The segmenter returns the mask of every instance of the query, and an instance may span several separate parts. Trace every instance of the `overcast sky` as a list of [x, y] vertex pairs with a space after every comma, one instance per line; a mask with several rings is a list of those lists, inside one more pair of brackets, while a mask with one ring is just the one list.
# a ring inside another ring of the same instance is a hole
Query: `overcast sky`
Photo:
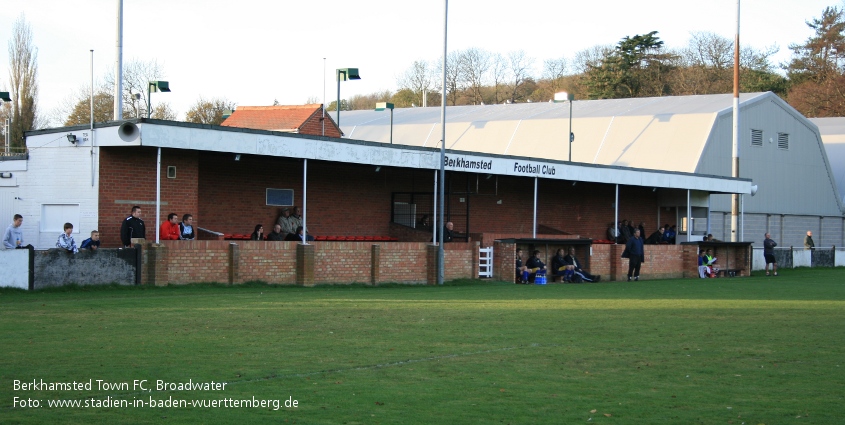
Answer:
[[[276, 99], [283, 104], [304, 104], [309, 97], [323, 99], [325, 86], [326, 104], [336, 98], [335, 68], [358, 67], [363, 80], [342, 83], [341, 97], [397, 89], [397, 78], [417, 59], [436, 61], [443, 52], [444, 0], [362, 0], [358, 1], [320, 0], [124, 0], [124, 60], [158, 60], [166, 72], [159, 77], [170, 82], [171, 93], [153, 95], [153, 103], [167, 101], [179, 114], [180, 120], [199, 96], [224, 97], [242, 106], [269, 105]], [[686, 46], [691, 32], [709, 31], [734, 39], [736, 0], [657, 0], [634, 2], [627, 0], [575, 1], [551, 0], [452, 0], [448, 12], [448, 51], [477, 47], [504, 54], [521, 48], [534, 58], [538, 76], [544, 59], [574, 56], [577, 51], [597, 45], [614, 44], [624, 37], [656, 30], [669, 48]], [[117, 0], [3, 0], [0, 10], [0, 40], [9, 43], [13, 24], [23, 14], [31, 26], [37, 49], [41, 111], [49, 112], [90, 80], [90, 49], [94, 49], [94, 79], [99, 79], [115, 66]], [[776, 45], [781, 48], [774, 61], [785, 62], [790, 56], [788, 44], [802, 42], [813, 33], [804, 22], [820, 15], [825, 6], [843, 6], [840, 0], [742, 0], [741, 44], [759, 48]], [[8, 90], [8, 48], [0, 49], [0, 89]]]

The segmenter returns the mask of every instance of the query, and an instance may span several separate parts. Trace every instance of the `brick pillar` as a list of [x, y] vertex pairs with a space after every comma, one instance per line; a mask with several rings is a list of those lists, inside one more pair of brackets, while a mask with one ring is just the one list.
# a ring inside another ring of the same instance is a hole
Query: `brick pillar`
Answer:
[[379, 284], [380, 278], [380, 245], [372, 245], [371, 250], [371, 284], [375, 286]]
[[699, 278], [698, 267], [698, 245], [690, 244], [682, 244], [683, 260], [683, 278]]
[[239, 245], [235, 243], [230, 243], [229, 245], [228, 272], [229, 284], [241, 283], [239, 275]]
[[148, 244], [142, 251], [146, 259], [145, 263], [146, 273], [146, 279], [144, 283], [149, 285], [164, 286], [168, 285], [168, 250], [165, 245], [157, 244]]
[[469, 248], [473, 250], [472, 255], [472, 268], [470, 271], [470, 279], [479, 279], [479, 268], [480, 260], [479, 256], [480, 256], [479, 250], [480, 246], [480, 242], [477, 241], [470, 244], [471, 248]]
[[296, 269], [296, 282], [298, 285], [309, 286], [314, 286], [314, 280], [315, 254], [315, 249], [314, 245], [297, 244], [296, 253], [296, 258], [297, 262]]
[[625, 249], [625, 245], [615, 244], [617, 245], [611, 245], [609, 262], [610, 262], [610, 280], [613, 281], [626, 280], [628, 263], [628, 259], [622, 259], [621, 254]]
[[429, 285], [436, 285], [438, 278], [438, 257], [439, 245], [427, 245], [426, 282]]

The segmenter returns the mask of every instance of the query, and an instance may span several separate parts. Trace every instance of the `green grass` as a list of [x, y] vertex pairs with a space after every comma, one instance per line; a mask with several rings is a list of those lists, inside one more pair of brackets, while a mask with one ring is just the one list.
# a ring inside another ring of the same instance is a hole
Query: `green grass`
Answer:
[[[277, 287], [255, 284], [233, 287], [210, 285], [157, 288], [141, 287], [79, 288], [33, 292], [0, 289], [0, 423], [227, 423], [374, 424], [589, 424], [837, 424], [845, 421], [845, 269], [781, 270], [781, 276], [709, 280], [690, 279], [583, 285], [531, 286], [469, 281], [441, 287], [415, 286], [366, 287], [362, 286]], [[12, 408], [14, 397], [48, 400], [67, 399], [157, 400], [178, 399], [296, 399], [298, 408], [55, 408]], [[134, 380], [228, 382], [225, 391], [137, 391], [131, 388]], [[91, 391], [13, 391], [13, 380], [50, 382], [95, 381]], [[129, 390], [98, 390], [96, 380], [129, 384]]]

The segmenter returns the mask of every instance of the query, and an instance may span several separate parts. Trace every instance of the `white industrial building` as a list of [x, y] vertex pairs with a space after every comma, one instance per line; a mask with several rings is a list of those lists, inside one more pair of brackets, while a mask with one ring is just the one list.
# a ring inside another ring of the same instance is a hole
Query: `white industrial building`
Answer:
[[[571, 147], [572, 162], [720, 176], [731, 176], [732, 138], [732, 94], [715, 95], [576, 101], [569, 103], [531, 103], [448, 107], [447, 112], [446, 149], [567, 161], [571, 152], [566, 136], [570, 122], [575, 137]], [[817, 246], [845, 246], [845, 222], [842, 199], [817, 126], [771, 92], [743, 94], [740, 98], [740, 177], [750, 179], [760, 188], [755, 196], [743, 196], [743, 212], [737, 240], [762, 242], [764, 232], [770, 232], [780, 246], [802, 246], [805, 233], [812, 230]], [[429, 147], [440, 146], [440, 107], [395, 109], [390, 126], [390, 111], [342, 111], [342, 130], [348, 138], [387, 143], [392, 139], [394, 144]], [[698, 196], [693, 199], [693, 233], [711, 232], [716, 239], [730, 241], [731, 204], [729, 195]], [[662, 200], [661, 205], [684, 205], [686, 200]]]

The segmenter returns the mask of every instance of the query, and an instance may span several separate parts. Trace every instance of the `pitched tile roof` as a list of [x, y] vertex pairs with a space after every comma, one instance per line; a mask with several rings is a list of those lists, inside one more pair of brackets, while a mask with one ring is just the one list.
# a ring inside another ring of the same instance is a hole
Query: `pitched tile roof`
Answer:
[[[240, 106], [220, 125], [225, 126], [276, 131], [301, 132], [302, 127], [312, 118], [321, 114], [321, 104], [307, 104], [305, 105], [248, 106]], [[331, 125], [335, 125], [327, 113]]]

